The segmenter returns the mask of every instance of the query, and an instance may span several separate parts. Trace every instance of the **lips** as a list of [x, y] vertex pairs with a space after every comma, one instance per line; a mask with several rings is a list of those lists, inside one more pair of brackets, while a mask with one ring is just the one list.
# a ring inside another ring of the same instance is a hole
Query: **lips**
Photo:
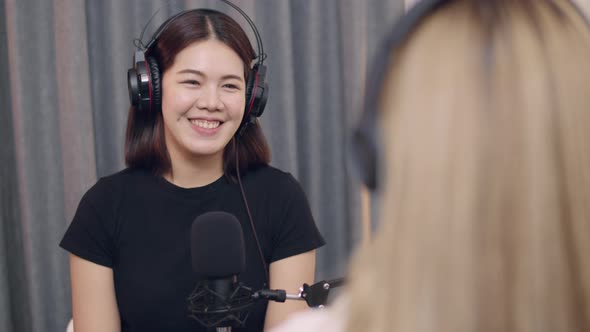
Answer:
[[221, 125], [222, 121], [215, 120], [195, 119], [189, 119], [190, 122], [194, 125], [200, 128], [207, 129], [213, 129], [217, 128]]
[[222, 129], [223, 121], [216, 119], [194, 118], [189, 118], [188, 120], [192, 129], [202, 137], [213, 137], [217, 135]]

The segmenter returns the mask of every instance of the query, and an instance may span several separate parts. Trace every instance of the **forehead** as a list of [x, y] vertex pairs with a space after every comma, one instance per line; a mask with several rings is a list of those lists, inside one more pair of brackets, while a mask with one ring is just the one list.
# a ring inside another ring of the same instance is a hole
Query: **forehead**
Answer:
[[216, 39], [207, 39], [209, 40], [199, 41], [191, 44], [185, 48], [176, 55], [174, 63], [172, 67], [176, 70], [189, 69], [193, 69], [205, 72], [210, 71], [220, 71], [233, 74], [238, 74], [242, 76], [244, 73], [244, 64], [237, 52], [222, 42]]

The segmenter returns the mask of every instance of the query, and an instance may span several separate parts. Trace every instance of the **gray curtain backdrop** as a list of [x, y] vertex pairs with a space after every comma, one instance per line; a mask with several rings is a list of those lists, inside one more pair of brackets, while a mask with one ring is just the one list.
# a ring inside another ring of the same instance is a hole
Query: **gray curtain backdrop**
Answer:
[[[149, 17], [159, 8], [165, 6], [147, 29], [147, 39], [165, 18], [183, 8], [211, 7], [235, 17], [250, 35], [244, 20], [226, 5], [216, 1], [92, 0], [0, 0], [0, 252], [0, 331], [64, 331], [71, 314], [71, 306], [67, 254], [58, 244], [75, 211], [82, 194], [99, 178], [124, 168], [123, 146], [128, 104], [126, 72], [131, 63], [134, 48], [131, 40], [138, 37]], [[403, 10], [403, 0], [235, 0], [237, 4], [255, 21], [263, 39], [267, 60], [270, 96], [262, 122], [273, 153], [273, 165], [294, 174], [306, 191], [317, 223], [328, 244], [318, 251], [317, 279], [327, 279], [345, 274], [349, 256], [361, 238], [359, 183], [346, 171], [347, 143], [352, 126], [359, 117], [367, 64], [375, 51], [377, 42]]]

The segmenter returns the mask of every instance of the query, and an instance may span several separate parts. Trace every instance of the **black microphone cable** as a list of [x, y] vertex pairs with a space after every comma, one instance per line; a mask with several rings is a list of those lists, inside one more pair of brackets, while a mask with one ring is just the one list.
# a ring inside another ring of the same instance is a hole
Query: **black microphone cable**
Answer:
[[236, 167], [236, 172], [237, 178], [241, 193], [250, 223], [256, 243], [261, 260], [263, 266], [265, 278], [265, 284], [270, 287], [269, 272], [266, 261], [263, 254], [260, 243], [250, 210], [241, 179], [239, 163], [239, 157], [238, 150], [239, 144], [238, 140], [234, 137], [233, 141], [234, 143]]

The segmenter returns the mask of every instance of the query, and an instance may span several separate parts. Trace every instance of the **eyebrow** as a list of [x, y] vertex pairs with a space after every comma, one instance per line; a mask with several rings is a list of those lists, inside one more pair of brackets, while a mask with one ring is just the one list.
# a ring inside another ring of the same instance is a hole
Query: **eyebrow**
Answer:
[[[198, 70], [192, 69], [184, 69], [179, 71], [178, 70], [177, 74], [195, 74], [201, 76], [206, 76], [203, 72]], [[221, 77], [222, 80], [229, 79], [236, 79], [240, 81], [243, 81], [242, 77], [241, 77], [237, 75], [229, 74]]]

